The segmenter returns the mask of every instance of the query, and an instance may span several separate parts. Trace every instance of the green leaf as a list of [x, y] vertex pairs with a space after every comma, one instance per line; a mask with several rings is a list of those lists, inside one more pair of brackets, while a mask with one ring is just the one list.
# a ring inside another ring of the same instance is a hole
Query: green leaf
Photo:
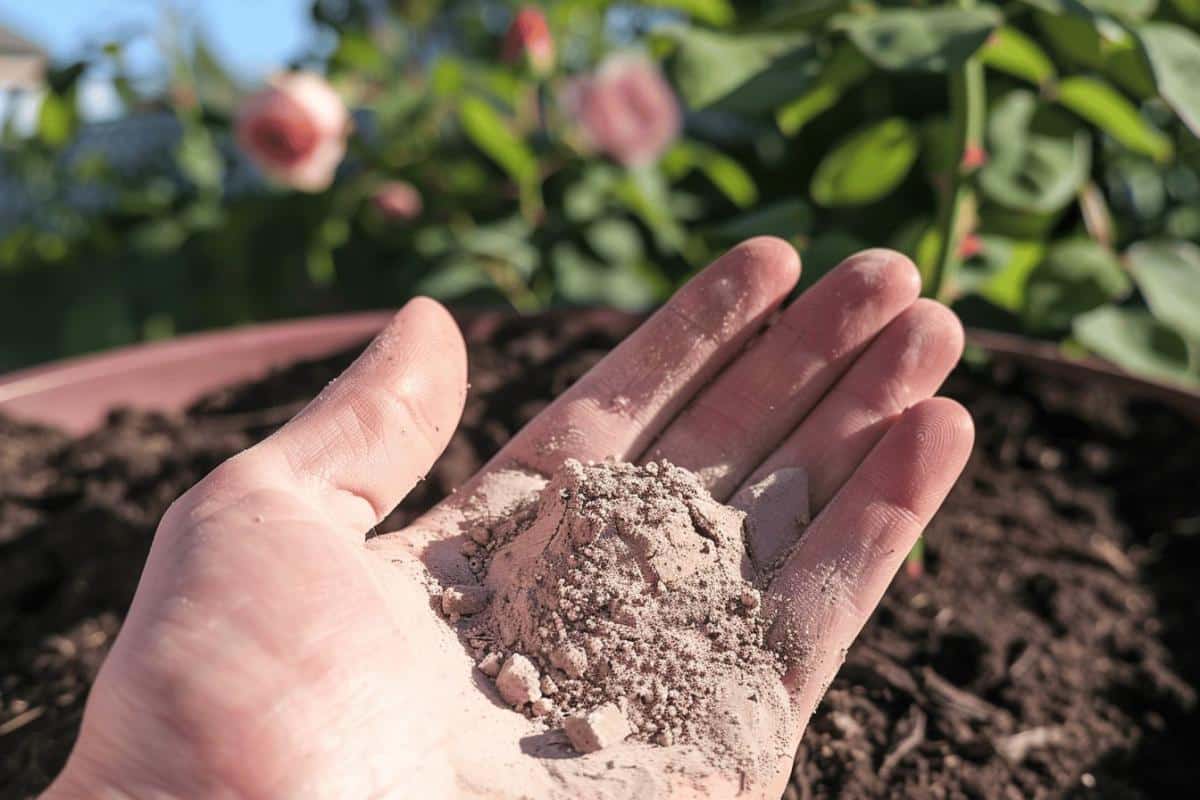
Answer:
[[563, 207], [568, 219], [576, 223], [592, 220], [599, 216], [605, 209], [619, 174], [615, 168], [603, 162], [595, 162], [588, 165], [579, 179], [566, 188], [563, 200]]
[[672, 64], [674, 78], [687, 105], [694, 109], [712, 108], [733, 113], [758, 114], [776, 107], [780, 98], [801, 90], [818, 71], [819, 63], [810, 37], [803, 33], [790, 32], [780, 33], [728, 34], [677, 26], [662, 31], [664, 35], [674, 38], [679, 45]]
[[1134, 20], [1146, 19], [1157, 9], [1158, 0], [1022, 0], [1025, 4], [1050, 14], [1071, 15], [1088, 19], [1094, 19], [1103, 15], [1111, 15]]
[[492, 287], [494, 285], [475, 258], [457, 258], [438, 265], [419, 280], [414, 288], [417, 293], [428, 295], [437, 299], [450, 300], [459, 298], [473, 291]]
[[496, 163], [516, 181], [520, 189], [522, 213], [528, 218], [535, 218], [541, 205], [540, 188], [540, 174], [537, 159], [526, 143], [512, 132], [504, 119], [483, 99], [471, 96], [463, 100], [459, 108], [459, 118], [466, 136], [483, 152]]
[[735, 160], [716, 149], [691, 141], [680, 141], [663, 158], [662, 168], [671, 178], [677, 180], [694, 169], [699, 170], [733, 203], [739, 207], [744, 208], [756, 202], [758, 197], [757, 187], [751, 175]]
[[467, 137], [482, 151], [518, 182], [523, 183], [537, 179], [538, 169], [536, 157], [526, 144], [511, 131], [507, 122], [485, 101], [477, 97], [466, 97], [459, 107], [459, 118]]
[[62, 147], [72, 136], [78, 121], [78, 116], [70, 96], [65, 97], [54, 93], [47, 93], [42, 100], [37, 123], [37, 133], [42, 142], [49, 147]]
[[1102, 49], [1103, 41], [1090, 18], [1058, 14], [1054, 15], [1039, 14], [1034, 17], [1038, 27], [1054, 49], [1070, 64], [1100, 70], [1104, 65]]
[[1193, 24], [1200, 23], [1200, 0], [1171, 0], [1171, 4], [1182, 18]]
[[1091, 351], [1129, 371], [1146, 377], [1174, 382], [1195, 384], [1200, 383], [1196, 376], [1188, 371], [1188, 354], [1187, 345], [1180, 336], [1145, 311], [1105, 306], [1083, 315], [1074, 320], [1073, 332], [1076, 339]]
[[727, 0], [646, 0], [642, 5], [676, 10], [688, 15], [691, 19], [717, 27], [726, 27], [736, 20], [736, 13], [733, 5]]
[[887, 70], [941, 72], [957, 68], [978, 50], [1003, 20], [999, 11], [989, 5], [974, 8], [886, 9], [873, 14], [840, 15], [832, 22], [834, 29], [845, 32], [856, 46], [876, 65]]
[[1115, 82], [1138, 99], [1145, 100], [1155, 96], [1156, 86], [1151, 67], [1141, 47], [1132, 36], [1118, 44], [1105, 50], [1103, 74]]
[[609, 218], [597, 221], [586, 228], [584, 236], [590, 248], [610, 264], [626, 264], [640, 261], [644, 253], [642, 238], [636, 226], [626, 219]]
[[1078, 190], [1087, 180], [1091, 164], [1091, 138], [1088, 132], [1072, 118], [1041, 104], [1033, 93], [1016, 89], [998, 100], [992, 107], [988, 120], [989, 162], [979, 174], [980, 187], [987, 198], [1009, 209], [1044, 214], [1056, 212], [1073, 202]]
[[1068, 330], [1074, 317], [1128, 294], [1132, 287], [1129, 277], [1113, 253], [1090, 239], [1079, 238], [1056, 243], [1048, 251], [1046, 257], [1029, 276], [1022, 315], [1029, 328], [1040, 333]]
[[319, 243], [311, 243], [305, 255], [305, 264], [307, 274], [313, 285], [320, 287], [330, 286], [337, 278], [336, 266], [331, 250]]
[[463, 90], [466, 80], [464, 64], [458, 59], [447, 57], [440, 57], [432, 66], [429, 73], [431, 90], [436, 94], [446, 97], [454, 97]]
[[174, 318], [171, 314], [163, 312], [156, 312], [149, 315], [144, 319], [141, 326], [143, 339], [153, 341], [168, 339], [176, 335], [177, 330]]
[[482, 94], [502, 103], [505, 108], [516, 109], [528, 96], [531, 87], [522, 76], [506, 66], [476, 68], [471, 75], [472, 85]]
[[808, 233], [811, 228], [813, 217], [812, 210], [804, 201], [797, 198], [789, 198], [755, 208], [748, 212], [725, 222], [712, 230], [711, 234], [723, 242], [734, 242], [762, 235], [770, 235], [788, 239], [792, 239]]
[[1035, 14], [1035, 21], [1052, 48], [1067, 64], [1098, 71], [1137, 97], [1145, 99], [1154, 95], [1155, 85], [1149, 64], [1143, 55], [1137, 39], [1124, 27], [1106, 18], [1082, 12], [1075, 14]]
[[1149, 23], [1139, 29], [1138, 34], [1143, 44], [1157, 83], [1159, 94], [1183, 121], [1194, 135], [1200, 136], [1200, 36], [1180, 26], [1167, 23]]
[[679, 252], [683, 247], [686, 237], [682, 227], [672, 213], [669, 188], [661, 172], [655, 168], [647, 167], [628, 171], [613, 187], [614, 198], [645, 223], [653, 233], [658, 247], [667, 252]]
[[809, 29], [821, 24], [849, 5], [850, 0], [790, 0], [790, 2], [780, 5], [752, 24], [753, 30], [768, 30]]
[[627, 310], [641, 310], [661, 302], [670, 293], [670, 286], [662, 277], [639, 262], [622, 262], [610, 267], [586, 256], [573, 244], [561, 241], [552, 248], [551, 260], [557, 290], [570, 302], [582, 304], [604, 304]]
[[1047, 249], [1042, 241], [1013, 239], [995, 236], [982, 236], [983, 248], [980, 259], [984, 266], [983, 273], [974, 288], [976, 292], [993, 304], [1010, 312], [1018, 313], [1024, 305], [1029, 276], [1044, 258]]
[[187, 125], [176, 152], [176, 159], [181, 172], [199, 189], [218, 192], [222, 186], [224, 169], [223, 159], [207, 128], [199, 125]]
[[1200, 343], [1200, 248], [1189, 242], [1164, 240], [1138, 243], [1129, 248], [1125, 256], [1134, 280], [1155, 317], [1192, 342]]
[[780, 130], [786, 135], [790, 136], [795, 134], [812, 119], [831, 108], [840, 100], [847, 90], [865, 79], [870, 73], [871, 65], [854, 46], [842, 43], [838, 45], [829, 61], [825, 63], [816, 79], [805, 92], [779, 109], [776, 119]]
[[706, 149], [698, 164], [699, 168], [730, 201], [740, 208], [752, 206], [758, 200], [758, 190], [752, 177], [738, 162], [717, 150]]
[[994, 32], [980, 52], [980, 57], [985, 66], [1041, 86], [1056, 79], [1056, 71], [1052, 61], [1036, 42], [1018, 29], [1007, 25], [999, 28]]
[[1022, 211], [988, 202], [979, 205], [979, 232], [1012, 237], [1012, 239], [1046, 239], [1060, 222], [1064, 214], [1064, 210], [1047, 212], [1041, 211]]
[[337, 72], [347, 72], [361, 74], [376, 74], [382, 72], [388, 68], [387, 60], [370, 36], [365, 31], [343, 30], [338, 33], [337, 46], [329, 57], [331, 65]]
[[1139, 20], [1146, 19], [1154, 13], [1158, 6], [1158, 0], [1080, 0], [1096, 11], [1133, 20]]
[[456, 232], [454, 238], [460, 249], [472, 255], [503, 261], [509, 265], [523, 278], [528, 279], [536, 270], [540, 259], [538, 250], [530, 242], [531, 229], [524, 219], [517, 215], [496, 222]]
[[1173, 146], [1169, 137], [1149, 123], [1125, 97], [1101, 79], [1081, 76], [1064, 78], [1057, 86], [1057, 101], [1063, 106], [1107, 133], [1122, 145], [1134, 152], [1142, 154], [1161, 162], [1170, 159], [1173, 153]]
[[819, 164], [812, 179], [811, 192], [814, 199], [823, 206], [832, 207], [865, 205], [884, 197], [900, 184], [911, 169], [919, 150], [919, 138], [912, 126], [904, 118], [892, 117], [858, 130], [828, 153]]
[[138, 252], [157, 256], [176, 251], [188, 238], [188, 230], [176, 219], [169, 216], [159, 219], [150, 220], [131, 229], [127, 235], [127, 240], [133, 249]]

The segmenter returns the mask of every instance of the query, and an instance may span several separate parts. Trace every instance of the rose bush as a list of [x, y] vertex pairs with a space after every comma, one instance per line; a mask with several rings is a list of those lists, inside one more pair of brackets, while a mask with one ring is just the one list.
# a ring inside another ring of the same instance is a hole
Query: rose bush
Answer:
[[119, 42], [98, 56], [130, 112], [116, 123], [83, 126], [75, 110], [80, 81], [93, 64], [62, 64], [49, 78], [35, 137], [8, 131], [0, 162], [0, 335], [0, 368], [146, 337], [264, 318], [398, 304], [417, 291], [460, 302], [507, 303], [524, 312], [564, 303], [649, 307], [728, 244], [759, 233], [786, 237], [802, 252], [806, 284], [853, 250], [880, 243], [909, 253], [922, 269], [926, 288], [972, 323], [1032, 334], [1102, 355], [1143, 374], [1200, 386], [1200, 218], [1200, 96], [1188, 90], [1200, 61], [1200, 15], [1180, 0], [1128, 3], [1106, 0], [900, 3], [881, 0], [642, 2], [559, 0], [534, 5], [356, 0], [313, 0], [314, 46], [259, 92], [230, 78], [196, 32], [187, 30], [162, 61], [174, 67], [157, 85], [125, 74]]

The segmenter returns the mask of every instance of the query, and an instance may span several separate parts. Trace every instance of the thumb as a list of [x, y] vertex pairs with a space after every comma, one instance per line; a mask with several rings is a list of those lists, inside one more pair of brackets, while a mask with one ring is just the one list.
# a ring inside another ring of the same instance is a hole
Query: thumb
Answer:
[[280, 430], [241, 456], [248, 462], [281, 471], [281, 479], [325, 509], [330, 517], [358, 537], [382, 520], [425, 474], [445, 448], [461, 416], [466, 392], [466, 356], [464, 342], [453, 318], [438, 302], [418, 297], [405, 305], [351, 366]]

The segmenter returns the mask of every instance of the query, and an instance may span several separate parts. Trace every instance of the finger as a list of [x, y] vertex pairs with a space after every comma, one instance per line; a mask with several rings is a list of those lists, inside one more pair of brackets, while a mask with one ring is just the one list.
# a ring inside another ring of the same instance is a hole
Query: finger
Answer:
[[958, 404], [942, 397], [923, 401], [905, 412], [812, 524], [786, 560], [771, 585], [767, 596], [778, 613], [770, 635], [791, 661], [785, 681], [803, 712], [810, 712], [833, 677], [847, 649], [879, 601], [885, 589], [963, 469], [973, 443], [973, 425], [967, 412]]
[[[807, 477], [808, 499], [814, 515], [824, 507], [905, 409], [933, 395], [962, 355], [963, 327], [951, 310], [933, 301], [922, 298], [892, 321], [794, 432], [757, 467], [738, 492], [757, 485], [781, 470], [795, 469]], [[795, 527], [787, 524], [779, 528], [768, 525], [752, 526], [749, 545], [757, 564], [768, 564], [795, 539]]]
[[742, 348], [791, 290], [799, 276], [799, 259], [790, 245], [776, 238], [758, 237], [733, 248], [679, 290], [671, 300], [531, 422], [462, 488], [402, 531], [372, 537], [367, 546], [387, 559], [416, 553], [442, 581], [471, 580], [466, 560], [457, 547], [447, 543], [472, 519], [504, 513], [518, 497], [531, 492], [568, 457], [590, 462], [611, 457], [628, 460], [641, 452], [693, 394]]
[[910, 260], [893, 250], [868, 250], [851, 257], [800, 297], [758, 340], [691, 403], [652, 446], [648, 459], [663, 458], [697, 472], [718, 499], [726, 499], [753, 469], [803, 419], [885, 325], [915, 301], [920, 291], [920, 275]]
[[799, 276], [799, 259], [791, 246], [779, 239], [760, 237], [738, 245], [693, 279], [644, 324], [534, 420], [503, 449], [493, 464], [514, 464], [539, 473], [548, 474], [569, 457], [587, 461], [611, 457], [629, 459], [641, 451], [697, 390], [731, 359], [791, 290]]
[[326, 387], [310, 404], [280, 430], [238, 458], [266, 470], [277, 470], [286, 482], [313, 498], [314, 505], [324, 508], [332, 521], [360, 536], [380, 521], [426, 472], [445, 447], [461, 416], [466, 390], [466, 353], [456, 322], [441, 305], [424, 297], [411, 300], [341, 376]]

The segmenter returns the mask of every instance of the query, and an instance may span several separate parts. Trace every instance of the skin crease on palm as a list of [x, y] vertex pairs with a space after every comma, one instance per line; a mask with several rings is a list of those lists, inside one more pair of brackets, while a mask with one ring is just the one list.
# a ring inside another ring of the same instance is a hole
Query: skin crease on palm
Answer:
[[807, 644], [778, 689], [791, 713], [763, 721], [767, 739], [785, 737], [792, 749], [848, 647], [964, 465], [974, 437], [968, 414], [953, 401], [931, 397], [961, 354], [962, 328], [949, 310], [919, 297], [915, 266], [898, 253], [876, 249], [853, 256], [786, 307], [801, 268], [795, 252], [783, 241], [762, 237], [742, 244], [715, 262], [530, 424], [479, 474], [410, 528], [366, 539], [366, 535], [429, 469], [457, 426], [467, 388], [465, 346], [449, 314], [432, 300], [412, 300], [348, 370], [282, 430], [217, 468], [170, 507], [159, 527], [131, 612], [90, 694], [77, 747], [45, 798], [570, 798], [779, 796], [790, 772], [790, 750], [777, 752], [775, 773], [745, 789], [743, 776], [708, 769], [697, 751], [629, 743], [577, 758], [544, 758], [535, 725], [500, 704], [430, 600], [429, 574], [453, 580], [465, 507], [488, 509], [489, 489], [507, 469], [548, 473], [564, 460], [665, 458], [698, 472], [720, 501], [778, 468], [806, 469], [814, 519], [799, 542], [750, 542], [759, 559], [788, 553], [767, 598]]

